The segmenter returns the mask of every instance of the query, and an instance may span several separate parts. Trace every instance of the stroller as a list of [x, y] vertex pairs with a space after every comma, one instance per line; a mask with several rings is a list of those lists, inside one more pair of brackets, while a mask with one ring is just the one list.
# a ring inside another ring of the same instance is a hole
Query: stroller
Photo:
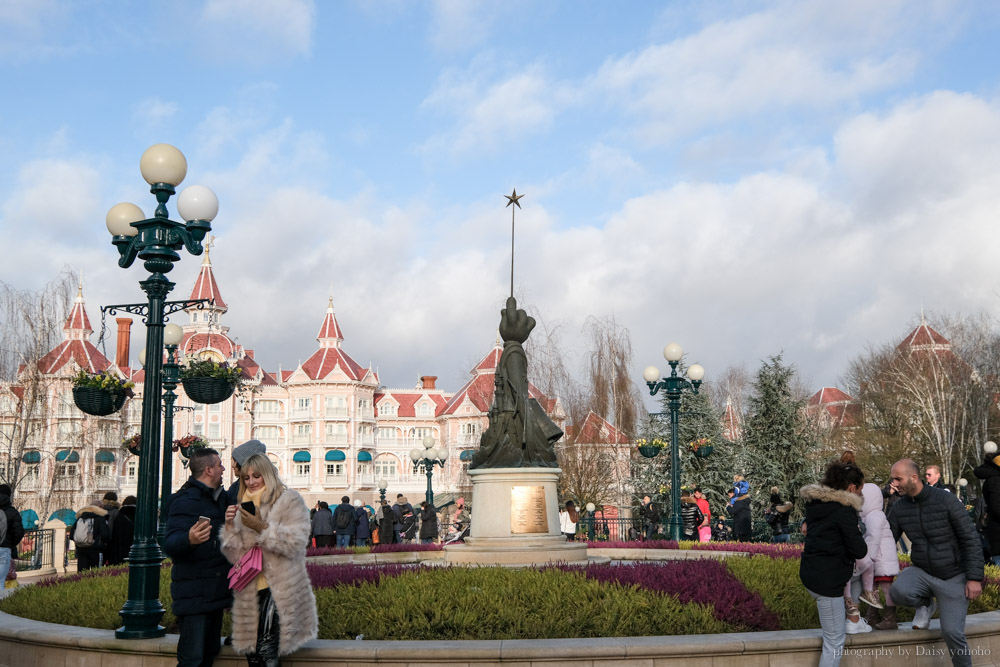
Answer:
[[443, 544], [446, 545], [464, 541], [467, 536], [468, 538], [471, 528], [471, 524], [456, 523], [449, 526], [448, 534]]

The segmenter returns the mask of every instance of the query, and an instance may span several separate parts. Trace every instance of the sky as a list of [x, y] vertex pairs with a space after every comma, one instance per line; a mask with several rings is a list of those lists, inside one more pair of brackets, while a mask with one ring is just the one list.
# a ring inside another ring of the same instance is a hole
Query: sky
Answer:
[[[837, 385], [849, 361], [870, 346], [901, 340], [922, 312], [1000, 313], [1000, 4], [984, 0], [701, 1], [621, 4], [580, 0], [480, 2], [187, 0], [159, 3], [94, 0], [6, 0], [0, 4], [0, 202], [1, 282], [37, 290], [67, 267], [81, 275], [90, 318], [97, 323], [101, 304], [143, 301], [141, 262], [121, 270], [103, 219], [112, 204], [130, 200], [151, 216], [155, 201], [137, 169], [142, 151], [156, 142], [175, 144], [189, 160], [185, 185], [206, 184], [221, 200], [211, 256], [231, 333], [268, 371], [291, 370], [310, 356], [331, 294], [348, 354], [394, 388], [414, 387], [421, 375], [438, 375], [438, 386], [455, 392], [496, 340], [500, 310], [511, 288], [511, 215], [504, 194], [524, 194], [515, 222], [514, 294], [544, 330], [557, 331], [570, 366], [583, 370], [586, 320], [611, 318], [631, 334], [637, 385], [647, 364], [663, 367], [662, 346], [677, 341], [710, 378], [730, 366], [756, 367], [779, 352], [813, 388]], [[187, 298], [202, 260], [182, 251], [171, 298]]]

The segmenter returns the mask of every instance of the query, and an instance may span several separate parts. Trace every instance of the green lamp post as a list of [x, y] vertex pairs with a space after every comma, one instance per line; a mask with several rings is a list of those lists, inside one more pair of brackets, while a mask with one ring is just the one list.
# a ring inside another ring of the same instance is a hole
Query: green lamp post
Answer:
[[444, 466], [448, 456], [448, 451], [446, 447], [434, 448], [434, 438], [430, 436], [425, 436], [422, 442], [424, 449], [416, 448], [411, 449], [410, 456], [413, 463], [415, 474], [422, 466], [427, 478], [427, 489], [425, 495], [425, 500], [430, 506], [434, 507], [432, 484], [433, 469], [435, 465]]
[[660, 371], [654, 366], [649, 366], [642, 372], [650, 391], [650, 395], [656, 395], [661, 389], [666, 393], [671, 422], [671, 513], [669, 524], [670, 539], [679, 541], [682, 535], [683, 523], [681, 518], [680, 485], [680, 465], [678, 431], [681, 398], [685, 390], [697, 394], [704, 375], [704, 369], [698, 364], [689, 366], [686, 378], [677, 375], [677, 367], [683, 355], [682, 347], [674, 342], [664, 347], [664, 356], [671, 368], [671, 375], [660, 380]]
[[386, 493], [388, 485], [388, 481], [383, 478], [378, 482], [378, 486], [380, 497], [380, 503], [384, 503], [386, 499]]
[[140, 159], [140, 170], [158, 204], [152, 217], [148, 219], [139, 207], [130, 203], [118, 203], [109, 210], [105, 220], [114, 246], [120, 251], [119, 266], [129, 268], [138, 256], [151, 276], [139, 283], [148, 298], [143, 314], [147, 325], [145, 355], [146, 363], [145, 387], [142, 405], [141, 442], [134, 541], [129, 554], [128, 598], [120, 612], [123, 625], [115, 631], [118, 638], [137, 639], [164, 636], [165, 630], [159, 623], [165, 610], [159, 599], [160, 570], [163, 554], [156, 539], [158, 457], [160, 452], [161, 418], [160, 414], [164, 332], [165, 298], [174, 286], [165, 276], [181, 258], [177, 251], [184, 247], [194, 256], [203, 253], [202, 241], [211, 228], [211, 223], [218, 211], [218, 200], [211, 190], [202, 186], [189, 186], [177, 198], [177, 211], [187, 224], [169, 220], [166, 204], [186, 175], [187, 161], [179, 150], [167, 144], [157, 144], [146, 150]]

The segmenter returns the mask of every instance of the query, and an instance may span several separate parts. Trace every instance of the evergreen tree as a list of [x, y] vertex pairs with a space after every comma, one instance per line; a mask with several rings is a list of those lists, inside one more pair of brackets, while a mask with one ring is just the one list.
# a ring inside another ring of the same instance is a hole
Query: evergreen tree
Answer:
[[743, 474], [751, 485], [751, 499], [755, 515], [761, 516], [769, 501], [770, 487], [776, 486], [785, 500], [794, 499], [801, 487], [816, 480], [818, 471], [808, 456], [819, 444], [815, 433], [802, 411], [805, 401], [794, 397], [791, 386], [795, 375], [794, 366], [784, 365], [780, 354], [764, 362], [755, 375], [740, 444], [732, 460], [732, 474]]

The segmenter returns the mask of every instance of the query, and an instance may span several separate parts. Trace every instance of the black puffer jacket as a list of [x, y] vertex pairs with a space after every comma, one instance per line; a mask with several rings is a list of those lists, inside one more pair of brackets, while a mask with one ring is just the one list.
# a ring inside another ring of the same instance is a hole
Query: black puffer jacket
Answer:
[[800, 579], [807, 589], [821, 596], [837, 597], [843, 594], [845, 586], [852, 576], [856, 559], [864, 558], [868, 550], [859, 526], [858, 513], [863, 503], [863, 497], [847, 491], [837, 490], [820, 484], [803, 486], [799, 496], [805, 503], [805, 519], [807, 530], [800, 565]]
[[[228, 497], [225, 488], [213, 489], [191, 477], [170, 499], [163, 550], [173, 559], [171, 574], [172, 611], [176, 615], [203, 614], [232, 606], [232, 598], [228, 583], [230, 564], [220, 550], [219, 533], [224, 523]], [[189, 540], [189, 531], [201, 515], [211, 519], [212, 529], [210, 538], [204, 543], [192, 546]]]
[[703, 514], [693, 500], [687, 501], [682, 498], [681, 509], [681, 515], [683, 526], [683, 539], [688, 540], [697, 539], [699, 526], [704, 520]]
[[[10, 497], [7, 493], [0, 493], [0, 510], [5, 513], [7, 527], [6, 534], [0, 547], [10, 548], [12, 552], [12, 557], [16, 557], [16, 548], [23, 537], [24, 533], [23, 526], [19, 512], [11, 506]], [[5, 577], [7, 573], [2, 573]]]
[[981, 581], [984, 576], [984, 566], [981, 543], [972, 521], [961, 501], [949, 491], [932, 487], [925, 483], [920, 493], [912, 497], [903, 497], [893, 505], [888, 517], [893, 536], [897, 541], [904, 532], [911, 541], [910, 555], [913, 564], [935, 577], [947, 579], [963, 573], [969, 581]]
[[733, 520], [733, 529], [734, 537], [739, 541], [746, 541], [750, 539], [752, 531], [752, 524], [750, 503], [749, 496], [743, 495], [736, 499], [732, 504], [727, 506], [727, 510], [730, 514]]
[[982, 491], [988, 514], [985, 530], [992, 554], [1000, 554], [1000, 467], [990, 459], [973, 471], [976, 477], [982, 481]]

